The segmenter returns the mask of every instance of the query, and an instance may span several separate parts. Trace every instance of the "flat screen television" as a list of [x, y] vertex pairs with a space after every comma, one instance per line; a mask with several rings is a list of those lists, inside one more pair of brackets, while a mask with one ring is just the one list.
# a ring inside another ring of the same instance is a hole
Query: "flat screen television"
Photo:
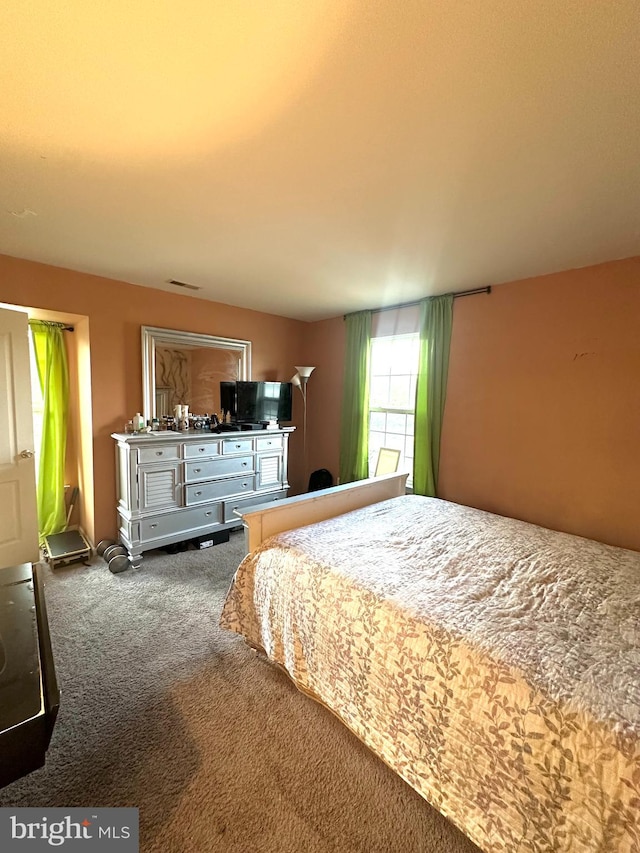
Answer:
[[236, 381], [235, 412], [237, 423], [258, 423], [270, 421], [287, 422], [292, 420], [292, 383], [261, 381]]

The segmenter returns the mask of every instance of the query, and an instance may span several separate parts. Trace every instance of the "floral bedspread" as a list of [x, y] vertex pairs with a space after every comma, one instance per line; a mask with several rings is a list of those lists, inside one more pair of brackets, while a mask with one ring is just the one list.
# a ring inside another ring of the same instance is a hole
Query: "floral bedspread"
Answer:
[[640, 851], [640, 554], [435, 499], [406, 495], [271, 538], [243, 561], [235, 576], [220, 621], [285, 668], [295, 683], [334, 711], [357, 736], [486, 852]]

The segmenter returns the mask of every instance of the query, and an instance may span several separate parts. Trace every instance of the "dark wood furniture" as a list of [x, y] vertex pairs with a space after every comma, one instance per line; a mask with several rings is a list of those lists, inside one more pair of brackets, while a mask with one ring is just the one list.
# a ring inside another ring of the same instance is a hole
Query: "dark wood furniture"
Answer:
[[27, 563], [0, 569], [0, 787], [44, 765], [59, 706], [59, 695], [50, 640], [44, 595], [44, 587], [39, 566]]

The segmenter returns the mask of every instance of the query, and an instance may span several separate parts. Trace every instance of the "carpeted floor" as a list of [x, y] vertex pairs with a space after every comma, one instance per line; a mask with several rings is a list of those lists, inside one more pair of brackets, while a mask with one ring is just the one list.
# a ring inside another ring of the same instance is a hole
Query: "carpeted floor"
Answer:
[[241, 639], [218, 628], [219, 612], [232, 575], [243, 553], [242, 533], [233, 533], [229, 544], [173, 555], [155, 552], [146, 555], [141, 568], [113, 576], [101, 559], [92, 565], [46, 570], [46, 595], [53, 647], [61, 693], [61, 707], [46, 766], [0, 791], [0, 806], [136, 806], [140, 808], [141, 850], [145, 853], [186, 853], [205, 851], [232, 853], [351, 853], [477, 853], [477, 848], [397, 777], [325, 709], [297, 691], [287, 677], [249, 650]]

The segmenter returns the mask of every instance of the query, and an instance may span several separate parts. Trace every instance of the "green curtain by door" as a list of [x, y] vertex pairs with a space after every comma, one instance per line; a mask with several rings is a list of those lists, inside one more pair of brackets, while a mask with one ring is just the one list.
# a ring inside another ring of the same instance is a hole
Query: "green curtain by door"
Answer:
[[446, 392], [452, 324], [453, 295], [446, 295], [424, 299], [421, 304], [420, 335], [420, 355], [416, 394], [414, 446], [414, 474], [413, 485], [414, 493], [429, 496], [436, 496], [440, 455], [440, 444]]
[[346, 348], [342, 413], [339, 470], [340, 483], [348, 483], [368, 477], [369, 372], [371, 329], [371, 311], [364, 311], [349, 315], [345, 318], [346, 330]]
[[66, 525], [64, 490], [64, 478], [68, 409], [68, 389], [69, 383], [67, 357], [62, 328], [58, 325], [31, 321], [30, 325], [34, 346], [38, 375], [44, 403], [41, 447], [37, 488], [38, 520], [40, 538], [61, 531]]

